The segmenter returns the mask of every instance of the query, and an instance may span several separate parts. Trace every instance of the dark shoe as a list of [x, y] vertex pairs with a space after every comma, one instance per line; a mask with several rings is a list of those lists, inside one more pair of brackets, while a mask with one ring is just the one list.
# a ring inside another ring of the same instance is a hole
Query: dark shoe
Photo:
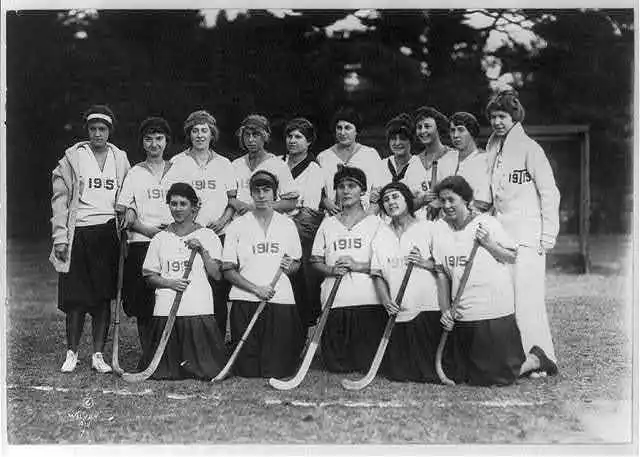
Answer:
[[547, 373], [547, 375], [552, 376], [558, 374], [558, 369], [556, 364], [546, 356], [545, 352], [537, 345], [532, 347], [530, 353], [534, 355], [539, 359], [540, 363], [540, 368], [534, 371], [543, 371]]

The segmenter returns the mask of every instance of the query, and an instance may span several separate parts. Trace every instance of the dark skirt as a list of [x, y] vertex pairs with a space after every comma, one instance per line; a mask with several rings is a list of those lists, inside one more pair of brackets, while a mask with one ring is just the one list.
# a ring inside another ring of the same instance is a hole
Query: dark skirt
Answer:
[[[234, 374], [243, 377], [271, 377], [282, 378], [292, 376], [297, 369], [305, 337], [295, 305], [271, 303], [267, 303], [244, 344], [234, 365]], [[232, 345], [235, 349], [258, 306], [259, 302], [243, 301], [232, 301], [230, 317], [231, 337]]]
[[[423, 311], [410, 321], [396, 323], [387, 347], [381, 368], [381, 373], [386, 377], [392, 380], [397, 381], [440, 383], [435, 367], [436, 352], [442, 332], [442, 327], [440, 323], [441, 311]], [[443, 368], [446, 372], [448, 367], [453, 366], [453, 352], [448, 344], [445, 348], [443, 356]]]
[[[212, 277], [208, 276], [208, 280], [212, 290], [214, 302], [214, 314], [222, 336], [226, 339], [227, 331], [228, 306], [227, 304], [230, 291], [232, 287], [231, 283], [224, 278], [224, 276], [219, 280], [214, 280]], [[223, 234], [219, 236], [221, 244], [224, 245], [225, 235]]]
[[104, 224], [76, 228], [71, 250], [71, 260], [69, 273], [60, 273], [58, 287], [58, 308], [65, 313], [73, 311], [82, 312], [92, 312], [109, 307], [109, 301], [115, 298], [116, 292], [119, 243], [116, 230], [115, 218]]
[[452, 379], [459, 383], [467, 383], [471, 385], [485, 386], [496, 385], [502, 386], [512, 384], [517, 380], [521, 366], [525, 359], [525, 354], [522, 347], [520, 333], [515, 320], [515, 314], [498, 318], [466, 322], [456, 322], [455, 326], [449, 337], [447, 344], [452, 346], [455, 363], [455, 369], [444, 372]]
[[122, 293], [123, 301], [123, 309], [127, 316], [141, 318], [150, 318], [153, 314], [155, 299], [155, 293], [154, 289], [149, 287], [145, 279], [142, 274], [142, 266], [144, 262], [150, 242], [136, 242], [128, 244], [128, 251], [124, 266], [123, 289]]
[[[150, 379], [165, 380], [196, 379], [209, 380], [217, 375], [226, 362], [224, 343], [213, 315], [198, 315], [177, 317], [166, 347], [158, 367]], [[145, 331], [147, 340], [143, 345], [143, 353], [138, 367], [144, 369], [149, 365], [159, 344], [167, 320], [166, 316], [153, 316]]]
[[296, 273], [291, 279], [296, 304], [302, 325], [305, 327], [314, 326], [321, 312], [320, 293], [320, 287], [323, 279], [319, 272], [311, 265], [310, 261], [313, 239], [305, 238], [301, 238], [302, 254], [301, 263], [300, 267]]
[[354, 371], [367, 372], [370, 367], [383, 333], [388, 318], [388, 314], [382, 305], [365, 305], [331, 309], [322, 337], [321, 344], [322, 358], [325, 368], [331, 372], [350, 372]]

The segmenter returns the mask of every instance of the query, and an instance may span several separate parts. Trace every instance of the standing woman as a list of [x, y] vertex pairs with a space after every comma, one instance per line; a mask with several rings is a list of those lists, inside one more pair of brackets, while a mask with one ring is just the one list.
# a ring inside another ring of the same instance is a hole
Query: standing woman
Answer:
[[140, 124], [139, 133], [146, 160], [132, 167], [125, 180], [117, 203], [136, 213], [135, 219], [128, 221], [129, 239], [128, 250], [124, 268], [122, 297], [124, 310], [127, 315], [136, 317], [138, 333], [141, 344], [146, 341], [145, 331], [153, 314], [155, 295], [154, 290], [149, 287], [142, 273], [142, 267], [151, 239], [173, 221], [165, 198], [171, 183], [167, 178], [167, 173], [171, 166], [170, 162], [164, 160], [163, 155], [171, 138], [171, 130], [166, 120], [160, 117], [149, 117]]
[[542, 148], [526, 134], [521, 123], [524, 117], [524, 110], [515, 91], [506, 91], [498, 94], [489, 102], [486, 111], [493, 130], [487, 145], [488, 160], [491, 172], [491, 183], [496, 216], [510, 236], [519, 244], [518, 259], [513, 269], [516, 294], [516, 315], [522, 338], [522, 344], [525, 351], [534, 355], [540, 362], [540, 370], [552, 376], [557, 373], [556, 358], [545, 303], [545, 272], [546, 252], [554, 246], [559, 229], [559, 208], [560, 196], [550, 164]]
[[293, 177], [299, 196], [296, 209], [289, 212], [298, 230], [302, 248], [301, 265], [293, 279], [293, 289], [302, 325], [306, 328], [314, 325], [321, 311], [320, 296], [320, 288], [321, 278], [316, 270], [311, 267], [310, 260], [313, 241], [324, 215], [319, 209], [324, 181], [324, 176], [321, 168], [310, 154], [309, 148], [315, 139], [315, 129], [312, 123], [304, 118], [295, 118], [288, 122], [285, 128], [285, 136], [287, 151], [285, 159]]
[[434, 256], [438, 264], [442, 264], [452, 282], [451, 295], [456, 295], [475, 239], [480, 243], [454, 317], [450, 309], [442, 312], [442, 324], [449, 331], [453, 329], [449, 344], [453, 347], [455, 368], [449, 377], [458, 382], [484, 386], [493, 385], [509, 385], [516, 381], [522, 370], [525, 357], [514, 312], [514, 290], [509, 266], [514, 263], [518, 254], [517, 246], [509, 237], [496, 219], [485, 213], [478, 215], [472, 210], [473, 190], [462, 176], [449, 176], [434, 188], [442, 202], [443, 218], [435, 223], [437, 234], [434, 238]]
[[426, 219], [426, 210], [422, 208], [426, 203], [426, 191], [423, 191], [423, 183], [428, 181], [427, 173], [418, 156], [412, 155], [411, 148], [414, 138], [414, 127], [412, 119], [408, 114], [402, 113], [388, 122], [386, 128], [387, 143], [392, 155], [383, 160], [385, 171], [385, 183], [400, 182], [406, 185], [413, 194], [413, 205], [418, 219]]
[[[342, 108], [334, 115], [332, 126], [335, 132], [336, 143], [331, 147], [319, 153], [317, 159], [325, 174], [325, 195], [323, 199], [323, 205], [329, 215], [336, 215], [340, 210], [339, 201], [334, 184], [334, 177], [339, 168], [346, 166], [358, 168], [364, 172], [369, 187], [363, 189], [362, 200], [365, 210], [369, 209], [371, 202], [377, 203], [377, 193], [384, 184], [385, 173], [381, 159], [377, 151], [373, 148], [360, 144], [357, 140], [357, 135], [362, 124], [361, 115], [351, 108]], [[370, 211], [377, 211], [377, 205], [372, 205]]]
[[[117, 195], [130, 166], [126, 153], [107, 141], [113, 130], [115, 119], [112, 111], [106, 105], [94, 105], [86, 112], [84, 119], [89, 141], [82, 141], [69, 148], [52, 173], [52, 232], [53, 246], [50, 259], [59, 275], [58, 292], [58, 308], [66, 314], [66, 335], [68, 350], [61, 371], [70, 372], [75, 370], [78, 359], [78, 348], [84, 325], [85, 313], [91, 314], [93, 343], [92, 368], [102, 374], [113, 370], [104, 360], [102, 354], [108, 333], [110, 317], [110, 301], [115, 298], [118, 261], [118, 237], [116, 219], [116, 207]], [[124, 208], [117, 208], [120, 214], [124, 213]]]
[[373, 359], [387, 319], [387, 313], [378, 298], [370, 272], [371, 244], [383, 223], [378, 216], [367, 214], [360, 199], [368, 187], [365, 172], [355, 167], [341, 167], [335, 175], [333, 185], [336, 190], [342, 211], [336, 215], [325, 218], [321, 224], [314, 242], [311, 261], [325, 278], [321, 287], [321, 300], [324, 304], [337, 277], [342, 277], [321, 342], [322, 357], [326, 368], [332, 372], [367, 371]]
[[[390, 379], [398, 381], [425, 382], [438, 383], [439, 379], [435, 369], [435, 355], [442, 331], [440, 325], [441, 311], [448, 308], [448, 281], [442, 270], [436, 268], [432, 255], [434, 238], [434, 222], [416, 218], [414, 213], [413, 194], [403, 182], [393, 182], [382, 188], [380, 203], [381, 209], [391, 220], [373, 241], [371, 268], [374, 283], [381, 301], [394, 313], [398, 313], [382, 366], [382, 373]], [[395, 301], [409, 263], [414, 265], [401, 305]]]
[[[151, 288], [155, 289], [155, 303], [152, 320], [149, 324], [140, 365], [144, 367], [149, 365], [160, 342], [170, 310], [177, 292], [183, 292], [172, 331], [160, 362], [151, 379], [174, 380], [189, 378], [210, 379], [216, 376], [225, 362], [223, 338], [216, 323], [212, 291], [207, 278], [220, 279], [219, 266], [222, 248], [218, 237], [213, 230], [203, 227], [194, 221], [199, 203], [195, 190], [188, 183], [174, 183], [168, 191], [165, 197], [174, 222], [153, 237], [143, 264], [143, 274]], [[182, 278], [192, 249], [197, 251], [188, 280]]]
[[449, 142], [449, 120], [436, 108], [424, 106], [417, 109], [414, 115], [416, 134], [419, 149], [417, 153], [427, 173], [427, 181], [423, 183], [423, 191], [427, 193], [424, 198], [430, 219], [435, 218], [439, 211], [439, 201], [436, 194], [432, 190], [438, 182], [447, 177], [455, 174], [457, 162], [457, 156], [455, 150], [442, 142]]
[[[215, 231], [223, 243], [225, 228], [234, 214], [233, 205], [236, 199], [237, 187], [233, 168], [229, 160], [215, 151], [214, 146], [219, 138], [219, 132], [216, 119], [209, 113], [203, 110], [198, 110], [189, 115], [184, 124], [184, 130], [189, 148], [171, 159], [173, 166], [169, 173], [169, 179], [173, 182], [187, 182], [196, 190], [200, 203], [200, 207], [197, 213], [196, 222]], [[216, 321], [223, 336], [226, 334], [227, 310], [227, 297], [231, 286], [220, 277], [220, 281], [209, 280], [214, 291], [214, 297]]]
[[[275, 175], [265, 170], [258, 170], [251, 178], [249, 183], [255, 209], [235, 219], [229, 227], [223, 253], [223, 266], [224, 274], [233, 286], [230, 293], [232, 303], [230, 320], [232, 345], [237, 345], [261, 301], [268, 301], [267, 305], [247, 338], [234, 366], [235, 374], [244, 377], [286, 377], [295, 373], [304, 341], [304, 336], [288, 275], [294, 275], [300, 265], [301, 248], [295, 224], [286, 216], [274, 211], [273, 206], [278, 190], [278, 182]], [[273, 289], [270, 284], [279, 268], [284, 272]]]

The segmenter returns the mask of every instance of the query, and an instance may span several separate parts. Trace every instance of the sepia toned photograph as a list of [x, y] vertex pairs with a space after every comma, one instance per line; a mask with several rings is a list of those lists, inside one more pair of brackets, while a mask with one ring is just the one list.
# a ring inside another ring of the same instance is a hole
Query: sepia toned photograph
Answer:
[[130, 445], [148, 453], [151, 445], [183, 445], [157, 452], [197, 453], [193, 446], [206, 446], [204, 453], [480, 455], [492, 449], [511, 455], [584, 452], [608, 455], [638, 455], [636, 117], [636, 7], [478, 8], [441, 4], [422, 10], [387, 4], [379, 8], [220, 9], [176, 3], [141, 9], [34, 7], [3, 6], [2, 148], [4, 320], [2, 453], [122, 453]]

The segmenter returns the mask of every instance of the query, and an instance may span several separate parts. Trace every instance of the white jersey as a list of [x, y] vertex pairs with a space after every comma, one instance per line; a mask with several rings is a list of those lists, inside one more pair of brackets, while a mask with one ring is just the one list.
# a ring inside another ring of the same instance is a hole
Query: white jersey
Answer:
[[173, 165], [169, 172], [169, 179], [173, 182], [186, 182], [193, 187], [201, 201], [201, 206], [196, 217], [195, 221], [204, 226], [214, 223], [221, 217], [227, 206], [229, 197], [235, 196], [236, 186], [234, 171], [229, 160], [214, 151], [211, 158], [205, 165], [200, 166], [191, 154], [185, 151], [174, 156], [171, 160]]
[[[223, 253], [223, 263], [237, 266], [239, 274], [249, 281], [259, 286], [266, 286], [270, 284], [280, 265], [281, 260], [285, 254], [297, 261], [302, 255], [300, 241], [296, 227], [292, 220], [284, 215], [274, 212], [266, 233], [252, 212], [248, 212], [234, 220], [228, 227]], [[275, 294], [269, 302], [284, 304], [295, 304], [291, 283], [287, 274], [282, 274], [275, 287]], [[255, 295], [234, 285], [229, 294], [229, 300], [260, 301]]]
[[354, 153], [346, 163], [336, 154], [334, 146], [321, 152], [317, 157], [318, 162], [322, 168], [325, 176], [325, 187], [326, 195], [335, 202], [336, 198], [336, 193], [333, 185], [333, 181], [339, 165], [359, 168], [365, 173], [367, 181], [367, 188], [361, 199], [365, 208], [369, 207], [369, 193], [374, 188], [381, 188], [385, 183], [385, 174], [382, 161], [377, 151], [370, 147], [358, 144]]
[[[295, 188], [299, 195], [296, 209], [288, 213], [292, 216], [295, 215], [301, 207], [306, 207], [318, 211], [321, 200], [321, 195], [324, 184], [324, 174], [319, 164], [307, 157], [308, 160], [303, 161], [297, 165], [291, 170]], [[287, 160], [283, 158], [285, 165]]]
[[[457, 309], [461, 316], [461, 321], [471, 321], [498, 318], [514, 313], [514, 287], [511, 275], [511, 265], [498, 262], [485, 248], [479, 246], [468, 280]], [[480, 214], [471, 221], [464, 229], [457, 231], [453, 230], [445, 220], [439, 220], [435, 223], [436, 231], [434, 237], [434, 257], [437, 263], [442, 265], [452, 281], [451, 295], [452, 301], [457, 292], [464, 269], [475, 239], [477, 228], [481, 222], [496, 242], [505, 248], [515, 249], [516, 245], [509, 237], [496, 219], [488, 214]]]
[[[391, 298], [395, 301], [407, 268], [406, 258], [414, 247], [419, 248], [423, 257], [427, 259], [432, 257], [433, 231], [433, 222], [423, 220], [414, 222], [399, 238], [392, 228], [385, 224], [373, 241], [372, 246], [373, 253], [371, 264], [371, 270], [384, 278], [389, 286]], [[403, 322], [410, 321], [423, 311], [439, 311], [436, 277], [432, 272], [414, 266], [401, 305], [402, 310], [398, 313], [397, 322]]]
[[[139, 222], [157, 228], [164, 224], [169, 225], [173, 220], [169, 208], [166, 202], [166, 194], [172, 183], [167, 177], [167, 171], [171, 167], [171, 163], [165, 162], [165, 168], [161, 176], [154, 175], [145, 162], [141, 162], [130, 169], [124, 181], [122, 189], [118, 199], [118, 204], [135, 209]], [[130, 242], [146, 242], [150, 240], [147, 236], [130, 230]]]
[[[185, 268], [192, 251], [186, 246], [185, 241], [194, 238], [199, 240], [212, 259], [220, 260], [222, 247], [219, 238], [211, 229], [201, 228], [185, 236], [179, 236], [174, 233], [165, 230], [158, 233], [151, 241], [143, 265], [143, 272], [151, 272], [160, 274], [163, 278], [178, 279], [184, 275]], [[214, 315], [213, 296], [201, 255], [196, 254], [189, 278], [190, 282], [183, 294], [178, 310], [177, 316]], [[177, 292], [167, 288], [156, 288], [155, 296], [154, 316], [168, 316], [171, 307]]]
[[252, 175], [259, 170], [265, 170], [275, 175], [278, 180], [278, 197], [282, 198], [282, 196], [296, 192], [296, 187], [291, 173], [288, 166], [278, 157], [271, 153], [267, 153], [267, 157], [253, 169], [249, 168], [248, 155], [241, 156], [232, 162], [234, 172], [238, 188], [237, 199], [245, 203], [253, 203], [249, 186], [249, 182]]
[[115, 207], [118, 185], [114, 152], [109, 147], [103, 169], [101, 170], [93, 152], [88, 144], [79, 147], [79, 169], [80, 195], [76, 222], [76, 226], [86, 226], [103, 224], [115, 217]]
[[490, 176], [489, 172], [487, 154], [477, 149], [460, 162], [458, 153], [458, 165], [456, 171], [456, 175], [463, 177], [469, 184], [473, 190], [473, 200], [485, 202], [490, 204], [492, 200], [490, 184]]
[[[411, 191], [415, 197], [421, 196], [429, 189], [427, 173], [420, 159], [416, 156], [412, 156], [403, 172], [398, 170], [395, 158], [393, 155], [383, 160], [385, 175], [385, 185], [393, 181], [393, 176], [388, 164], [390, 164], [399, 176], [399, 181], [406, 185]], [[426, 210], [424, 207], [419, 209], [415, 212], [416, 217], [421, 220], [426, 219]]]
[[[378, 231], [384, 224], [380, 218], [370, 214], [350, 229], [346, 227], [334, 216], [325, 218], [318, 229], [312, 248], [312, 256], [324, 258], [325, 264], [331, 267], [335, 265], [338, 259], [343, 256], [350, 256], [357, 262], [370, 263], [372, 253], [371, 244]], [[343, 276], [333, 306], [334, 308], [364, 305], [380, 304], [371, 276], [367, 273], [351, 272]], [[321, 287], [321, 302], [325, 303], [336, 278], [328, 275], [323, 281]]]
[[[421, 159], [421, 162], [425, 168], [428, 178], [428, 183], [423, 183], [423, 192], [436, 187], [434, 186], [445, 178], [449, 176], [455, 175], [458, 162], [458, 158], [457, 151], [451, 147], [445, 146], [446, 152], [437, 160], [430, 163], [428, 168]], [[432, 182], [433, 168], [435, 163], [436, 177], [436, 183]]]

